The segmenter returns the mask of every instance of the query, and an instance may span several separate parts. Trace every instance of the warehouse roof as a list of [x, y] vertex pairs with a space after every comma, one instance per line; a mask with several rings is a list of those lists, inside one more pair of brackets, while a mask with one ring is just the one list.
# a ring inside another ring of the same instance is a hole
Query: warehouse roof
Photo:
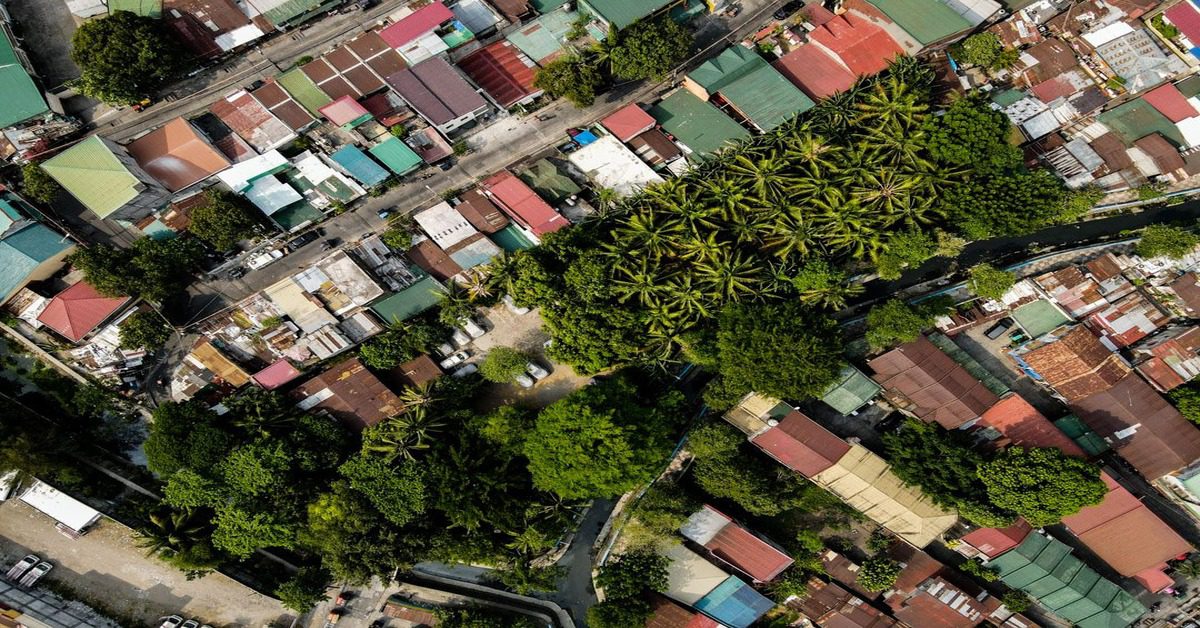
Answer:
[[507, 108], [542, 91], [534, 86], [534, 64], [517, 48], [507, 41], [497, 41], [466, 56], [457, 64], [470, 78], [490, 95], [500, 105]]
[[145, 171], [159, 181], [171, 192], [176, 192], [204, 180], [229, 167], [229, 161], [213, 146], [184, 118], [175, 118], [162, 127], [135, 140], [126, 147], [129, 153]]
[[0, 129], [50, 111], [41, 91], [37, 86], [18, 58], [14, 43], [8, 38], [8, 29], [0, 29], [0, 90], [6, 95], [0, 107]]
[[702, 155], [711, 154], [733, 143], [749, 137], [749, 132], [711, 104], [701, 100], [686, 90], [679, 90], [653, 105], [650, 112], [666, 132], [671, 134], [691, 150]]

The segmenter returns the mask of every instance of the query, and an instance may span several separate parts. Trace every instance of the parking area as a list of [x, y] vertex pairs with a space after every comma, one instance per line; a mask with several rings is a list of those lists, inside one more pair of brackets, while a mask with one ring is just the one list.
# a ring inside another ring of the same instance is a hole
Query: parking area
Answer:
[[53, 564], [54, 568], [46, 577], [59, 591], [69, 591], [71, 596], [85, 603], [106, 607], [123, 619], [133, 619], [144, 625], [156, 625], [160, 617], [177, 614], [216, 626], [289, 626], [294, 616], [277, 601], [262, 595], [220, 574], [212, 574], [189, 581], [183, 572], [146, 555], [145, 550], [138, 547], [132, 530], [105, 517], [86, 534], [75, 541], [56, 532], [53, 521], [20, 501], [10, 500], [0, 504], [0, 558], [7, 567], [26, 554], [32, 553]]
[[542, 321], [536, 310], [521, 314], [517, 314], [502, 304], [483, 310], [479, 316], [483, 321], [488, 332], [473, 342], [471, 362], [480, 362], [490, 349], [501, 346], [515, 348], [527, 354], [538, 364], [550, 371], [549, 375], [536, 383], [532, 388], [526, 389], [514, 384], [502, 384], [492, 385], [492, 393], [485, 397], [487, 406], [484, 410], [504, 405], [512, 404], [542, 408], [586, 385], [592, 378], [576, 374], [570, 366], [553, 362], [546, 356], [544, 344], [551, 338], [541, 327]]

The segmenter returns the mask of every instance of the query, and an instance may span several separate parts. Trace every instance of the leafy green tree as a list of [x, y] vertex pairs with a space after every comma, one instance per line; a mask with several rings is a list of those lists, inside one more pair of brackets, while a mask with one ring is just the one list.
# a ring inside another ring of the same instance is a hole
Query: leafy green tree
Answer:
[[558, 582], [565, 573], [565, 569], [557, 566], [543, 567], [532, 567], [528, 561], [522, 559], [518, 559], [510, 565], [498, 571], [497, 578], [506, 588], [520, 595], [526, 595], [536, 592], [552, 592], [556, 590]]
[[601, 74], [592, 61], [578, 55], [567, 54], [550, 61], [535, 73], [534, 85], [553, 97], [564, 97], [579, 109], [590, 106], [595, 102], [595, 97], [603, 82]]
[[197, 400], [182, 403], [170, 402], [159, 405], [154, 411], [150, 431], [144, 447], [149, 468], [159, 475], [168, 476], [185, 467], [197, 470], [207, 470], [218, 464], [234, 446], [235, 440], [231, 434], [216, 425], [217, 416]]
[[1016, 589], [1012, 589], [1004, 593], [1001, 597], [1002, 604], [1009, 610], [1015, 613], [1022, 613], [1029, 609], [1032, 604], [1032, 602], [1028, 595], [1021, 591]]
[[754, 391], [779, 398], [802, 399], [820, 395], [838, 376], [844, 363], [839, 331], [832, 319], [816, 314], [796, 303], [763, 305], [731, 305], [720, 315], [717, 343], [720, 356], [719, 373], [729, 387], [746, 392]]
[[377, 458], [366, 456], [358, 456], [346, 462], [340, 469], [341, 474], [349, 481], [351, 487], [363, 494], [388, 520], [397, 525], [406, 525], [424, 512], [426, 507], [426, 488], [418, 469], [410, 464], [392, 466]]
[[276, 515], [264, 513], [251, 513], [240, 508], [226, 506], [219, 510], [216, 519], [216, 529], [211, 539], [215, 546], [238, 558], [247, 558], [257, 550], [271, 547], [288, 548], [294, 546], [296, 530], [282, 521]]
[[238, 495], [256, 497], [279, 492], [286, 488], [293, 460], [281, 441], [263, 441], [243, 445], [235, 449], [218, 465], [218, 469], [226, 486]]
[[475, 428], [484, 439], [497, 446], [506, 452], [516, 455], [521, 454], [525, 435], [532, 429], [536, 415], [533, 411], [513, 405], [503, 405], [489, 413], [478, 418], [476, 423]]
[[160, 86], [179, 75], [188, 66], [188, 56], [177, 39], [169, 34], [161, 20], [137, 15], [126, 11], [118, 11], [108, 16], [87, 21], [76, 30], [72, 38], [71, 58], [81, 69], [82, 73], [75, 85], [82, 93], [110, 104], [128, 105], [154, 95]]
[[806, 263], [791, 279], [791, 284], [803, 303], [818, 305], [831, 309], [840, 309], [845, 307], [848, 297], [862, 293], [862, 285], [848, 285], [845, 271], [835, 268], [822, 258]]
[[915, 341], [920, 335], [922, 331], [933, 324], [934, 316], [920, 307], [910, 305], [899, 299], [891, 299], [883, 304], [874, 306], [869, 310], [866, 320], [867, 329], [866, 337], [872, 347], [882, 349], [897, 343], [905, 343]]
[[1164, 257], [1172, 259], [1181, 259], [1191, 253], [1200, 243], [1200, 236], [1187, 229], [1161, 224], [1153, 224], [1146, 227], [1136, 247], [1137, 254], [1145, 258]]
[[604, 589], [606, 599], [622, 600], [639, 597], [646, 591], [661, 591], [667, 589], [669, 559], [647, 549], [625, 552], [601, 567], [596, 583]]
[[387, 230], [380, 236], [382, 241], [389, 247], [396, 251], [402, 252], [406, 251], [412, 247], [414, 238], [412, 225], [405, 221], [398, 220], [390, 224]]
[[390, 369], [404, 362], [411, 360], [428, 351], [445, 341], [447, 335], [443, 328], [424, 321], [417, 321], [408, 323], [401, 323], [372, 338], [360, 346], [360, 356], [366, 364], [377, 369]]
[[861, 565], [856, 578], [857, 584], [869, 591], [883, 591], [892, 587], [901, 571], [901, 567], [899, 563], [883, 555], [876, 555], [864, 561]]
[[1200, 389], [1195, 384], [1189, 383], [1171, 390], [1168, 394], [1169, 398], [1183, 416], [1195, 423], [1200, 424]]
[[964, 40], [958, 47], [956, 57], [964, 63], [989, 68], [995, 65], [998, 60], [1003, 49], [1002, 43], [996, 34], [988, 32], [983, 32], [972, 35]]
[[973, 559], [969, 559], [960, 565], [959, 569], [964, 572], [980, 579], [986, 582], [993, 582], [999, 579], [1000, 575], [995, 569], [985, 565], [981, 562]]
[[613, 74], [624, 79], [661, 79], [689, 55], [693, 38], [689, 30], [669, 16], [664, 15], [657, 18], [641, 20], [616, 33], [614, 46], [608, 54]]
[[670, 448], [668, 436], [680, 419], [682, 399], [677, 393], [669, 393], [654, 402], [642, 402], [632, 384], [622, 377], [602, 381], [574, 392], [546, 408], [538, 415], [533, 432], [528, 435], [524, 448], [535, 486], [570, 499], [615, 496], [651, 479], [658, 470]]
[[40, 162], [31, 162], [23, 165], [21, 169], [22, 179], [22, 191], [26, 197], [42, 203], [51, 203], [62, 190], [61, 185], [41, 168]]
[[801, 568], [794, 566], [788, 569], [769, 585], [772, 599], [781, 605], [792, 597], [802, 597], [807, 593], [808, 581], [813, 576]]
[[209, 541], [212, 529], [210, 521], [211, 511], [204, 512], [190, 509], [178, 510], [159, 508], [149, 513], [147, 524], [137, 530], [138, 546], [147, 550], [147, 555], [156, 556], [184, 571], [193, 572], [205, 572], [217, 566], [222, 558]]
[[590, 606], [587, 611], [587, 625], [595, 628], [630, 628], [644, 625], [654, 612], [647, 601], [639, 598], [606, 601]]
[[1001, 113], [992, 109], [987, 101], [981, 97], [967, 96], [954, 101], [943, 116], [937, 119], [929, 135], [929, 149], [932, 156], [940, 162], [951, 167], [967, 166], [981, 172], [1018, 167], [1022, 159], [1020, 150], [1008, 141], [1012, 127], [1008, 119]]
[[967, 284], [972, 293], [987, 299], [999, 300], [1016, 283], [1016, 277], [1013, 273], [1001, 270], [989, 264], [983, 263], [973, 266], [968, 272], [969, 278]]
[[183, 238], [156, 239], [145, 237], [135, 241], [130, 248], [124, 249], [98, 244], [79, 249], [67, 259], [70, 263], [83, 271], [86, 281], [107, 297], [136, 296], [157, 303], [183, 290], [190, 279], [190, 275], [203, 257], [203, 252], [196, 241]]
[[524, 373], [529, 360], [525, 354], [513, 348], [500, 346], [489, 350], [480, 366], [480, 375], [486, 380], [497, 383], [511, 383], [520, 375]]
[[319, 603], [329, 599], [326, 593], [330, 576], [328, 572], [322, 569], [313, 567], [304, 567], [277, 588], [274, 593], [284, 606], [298, 613], [306, 613]]
[[972, 177], [967, 183], [946, 189], [945, 200], [949, 216], [960, 232], [972, 239], [984, 239], [994, 237], [1025, 234], [1072, 219], [1064, 212], [1065, 190], [1061, 181], [1043, 168], [1030, 171], [1018, 169], [989, 172]]
[[122, 322], [119, 327], [119, 341], [121, 348], [129, 350], [144, 349], [148, 351], [155, 351], [163, 347], [170, 339], [172, 330], [157, 312], [146, 310], [142, 310], [131, 315]]
[[938, 251], [938, 246], [933, 236], [925, 231], [917, 229], [911, 229], [894, 234], [888, 239], [885, 251], [879, 255], [876, 261], [876, 269], [881, 278], [887, 280], [899, 279], [905, 268], [914, 268], [937, 255]]
[[473, 607], [471, 608], [440, 609], [435, 614], [438, 619], [438, 626], [445, 628], [536, 628], [537, 624], [530, 618], [523, 616], [514, 616], [506, 615], [487, 609]]
[[322, 562], [337, 579], [355, 583], [367, 583], [374, 575], [389, 574], [400, 565], [417, 560], [415, 548], [407, 542], [404, 531], [387, 521], [362, 494], [354, 490], [345, 481], [336, 481], [328, 491], [317, 496], [307, 508], [307, 525], [300, 533], [300, 542], [321, 556]]
[[241, 198], [227, 193], [210, 191], [205, 193], [205, 203], [192, 209], [191, 215], [190, 232], [216, 249], [222, 251], [233, 249], [241, 241], [253, 237], [259, 224], [258, 213]]
[[171, 475], [164, 488], [165, 502], [177, 508], [184, 509], [195, 509], [205, 507], [216, 507], [227, 501], [227, 492], [223, 486], [212, 480], [188, 468], [183, 468]]
[[1065, 195], [1061, 222], [1069, 222], [1081, 219], [1104, 198], [1105, 194], [1103, 189], [1093, 186], [1089, 186], [1068, 191]]
[[1010, 447], [995, 458], [979, 467], [978, 475], [986, 487], [990, 501], [997, 506], [1017, 513], [1034, 526], [1039, 527], [1053, 524], [1085, 507], [1100, 503], [1108, 492], [1105, 483], [1099, 478], [1099, 469], [1086, 461], [1068, 456], [1057, 449]]

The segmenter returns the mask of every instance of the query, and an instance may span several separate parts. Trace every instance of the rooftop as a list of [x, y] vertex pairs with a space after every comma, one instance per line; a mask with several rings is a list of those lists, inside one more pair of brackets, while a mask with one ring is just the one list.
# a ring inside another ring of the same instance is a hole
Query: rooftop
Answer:
[[826, 22], [810, 33], [810, 39], [836, 55], [855, 77], [872, 75], [886, 69], [891, 61], [904, 53], [900, 45], [893, 40], [884, 29], [853, 12], [846, 12]]
[[126, 147], [129, 153], [145, 171], [159, 181], [171, 192], [182, 190], [204, 180], [229, 167], [229, 161], [184, 118], [175, 118], [162, 127], [143, 136], [132, 142]]
[[330, 158], [348, 172], [353, 178], [367, 187], [372, 187], [381, 183], [390, 176], [387, 171], [356, 146], [348, 144], [330, 154]]
[[256, 373], [252, 377], [253, 381], [266, 390], [274, 390], [298, 378], [302, 374], [286, 359], [282, 358]]
[[314, 117], [277, 82], [269, 77], [262, 86], [254, 90], [252, 94], [258, 101], [294, 131], [300, 131], [315, 121]]
[[536, 235], [540, 236], [568, 226], [569, 222], [551, 207], [521, 180], [508, 171], [502, 171], [484, 180], [482, 185], [488, 192], [492, 200], [512, 217]]
[[1144, 94], [1143, 98], [1160, 113], [1167, 117], [1170, 121], [1176, 123], [1180, 121], [1200, 114], [1196, 109], [1180, 91], [1177, 86], [1171, 83], [1167, 83]]
[[460, 60], [457, 65], [478, 85], [503, 107], [510, 107], [542, 92], [533, 83], [535, 71], [533, 62], [508, 41], [498, 41], [474, 52]]
[[106, 218], [140, 195], [142, 183], [119, 160], [108, 143], [99, 136], [94, 135], [72, 146], [41, 164], [43, 169], [74, 197], [99, 217]]
[[57, 257], [76, 245], [73, 241], [40, 223], [33, 222], [9, 231], [0, 240], [0, 303], [27, 283], [42, 264]]
[[824, 47], [810, 43], [800, 46], [778, 59], [773, 64], [776, 70], [791, 81], [812, 99], [822, 99], [847, 90], [855, 84], [856, 76], [851, 70], [844, 66], [840, 60]]
[[970, 21], [945, 2], [941, 0], [870, 0], [868, 1], [923, 45], [927, 46], [967, 30], [979, 23]]
[[418, 387], [430, 382], [442, 376], [443, 372], [435, 361], [427, 355], [423, 354], [409, 361], [402, 363], [388, 371], [386, 375], [388, 380], [401, 387]]
[[403, 141], [396, 137], [389, 137], [383, 141], [369, 148], [368, 152], [376, 159], [387, 167], [393, 174], [404, 175], [420, 167], [423, 163], [422, 159]]
[[978, 417], [998, 401], [997, 396], [959, 364], [923, 336], [917, 340], [903, 345], [868, 361], [868, 365], [874, 372], [873, 378], [889, 391], [906, 399], [912, 405], [908, 410], [924, 421], [935, 422], [948, 429], [955, 429]]
[[1025, 447], [1038, 447], [1058, 449], [1069, 455], [1085, 457], [1085, 452], [1072, 440], [1022, 397], [1014, 393], [1003, 399], [983, 413], [976, 425], [980, 428], [990, 428], [995, 430], [1002, 436], [1002, 445], [1008, 444]]
[[356, 358], [350, 358], [334, 365], [319, 375], [301, 384], [292, 394], [302, 410], [319, 409], [324, 410], [347, 425], [360, 430], [379, 423], [401, 411], [402, 405], [398, 397], [392, 392]]
[[732, 143], [749, 137], [749, 132], [711, 104], [700, 99], [686, 90], [678, 90], [653, 106], [650, 112], [666, 132], [672, 135], [691, 150], [702, 155], [714, 153]]
[[9, 39], [7, 29], [0, 28], [0, 90], [6, 95], [0, 107], [0, 128], [4, 128], [50, 111], [40, 90], [22, 64], [15, 49], [14, 42]]
[[67, 288], [52, 298], [37, 320], [70, 341], [78, 343], [86, 336], [130, 301], [130, 297], [104, 297], [93, 287], [85, 282], [79, 282]]
[[443, 23], [455, 19], [453, 14], [441, 1], [436, 1], [419, 8], [378, 32], [391, 48], [402, 48], [422, 35], [434, 30]]
[[580, 6], [589, 13], [593, 13], [619, 30], [629, 26], [638, 20], [650, 16], [671, 4], [673, 0], [586, 0], [586, 6]]
[[1091, 314], [1088, 320], [1103, 336], [1119, 347], [1126, 347], [1144, 338], [1168, 323], [1172, 318], [1141, 292], [1131, 292], [1110, 305]]
[[394, 324], [408, 319], [435, 306], [439, 303], [444, 292], [437, 280], [431, 277], [425, 277], [406, 288], [371, 305], [371, 310], [387, 323]]
[[257, 151], [261, 153], [277, 148], [292, 140], [295, 136], [291, 129], [245, 90], [240, 90], [218, 100], [210, 107], [210, 111]]
[[436, 125], [442, 125], [487, 107], [486, 101], [441, 57], [433, 57], [387, 77], [387, 82], [414, 108]]
[[631, 103], [600, 121], [601, 125], [622, 142], [628, 142], [634, 137], [656, 125], [656, 121], [637, 103]]
[[779, 424], [753, 437], [752, 442], [781, 464], [807, 478], [811, 478], [834, 465], [851, 449], [850, 445], [798, 411], [792, 410]]
[[1084, 326], [1075, 326], [1059, 338], [1018, 355], [1018, 359], [1028, 365], [1041, 379], [1069, 401], [1074, 401], [1105, 390], [1126, 376], [1130, 369], [1122, 358], [1100, 342], [1099, 338]]
[[615, 137], [606, 135], [568, 154], [567, 159], [580, 170], [600, 188], [613, 190], [620, 197], [631, 196], [654, 184], [663, 183], [664, 179]]
[[878, 384], [852, 365], [846, 364], [839, 375], [839, 380], [831, 385], [822, 395], [821, 400], [838, 412], [844, 415], [851, 414], [864, 406], [880, 393], [881, 388]]
[[579, 18], [578, 12], [570, 11], [554, 10], [522, 24], [520, 28], [514, 30], [506, 35], [506, 40], [514, 45], [535, 62], [541, 64], [548, 62], [560, 54], [564, 45], [566, 34], [570, 32], [573, 22]]
[[320, 114], [334, 124], [348, 130], [353, 128], [371, 119], [371, 114], [351, 96], [343, 96], [319, 109]]
[[755, 52], [735, 44], [722, 52], [718, 56], [705, 62], [686, 76], [710, 94], [718, 94], [757, 127], [765, 131], [769, 131], [796, 115], [813, 107], [814, 102], [786, 79], [760, 56]]
[[495, 233], [508, 225], [508, 220], [497, 206], [482, 192], [476, 187], [460, 195], [461, 203], [454, 208], [478, 230], [486, 234]]
[[691, 515], [681, 528], [682, 535], [710, 551], [714, 556], [755, 580], [762, 582], [771, 581], [791, 565], [794, 560], [782, 551], [754, 535], [711, 506], [705, 505], [701, 510]]

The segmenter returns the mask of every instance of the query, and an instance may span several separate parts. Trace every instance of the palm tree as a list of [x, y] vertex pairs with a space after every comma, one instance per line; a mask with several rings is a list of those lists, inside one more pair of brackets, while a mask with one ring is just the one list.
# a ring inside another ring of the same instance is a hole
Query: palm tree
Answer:
[[462, 320], [470, 316], [474, 311], [471, 296], [465, 287], [455, 281], [448, 281], [445, 285], [440, 301], [439, 321], [450, 327], [456, 327], [461, 324]]
[[812, 222], [799, 217], [793, 213], [786, 213], [780, 215], [764, 239], [764, 243], [774, 255], [781, 258], [802, 257], [809, 255], [817, 241], [818, 230]]
[[492, 282], [488, 274], [488, 270], [487, 266], [480, 266], [468, 270], [461, 275], [461, 282], [468, 295], [468, 300], [473, 301], [480, 299], [486, 299], [492, 296]]
[[841, 151], [840, 147], [830, 143], [820, 136], [806, 130], [798, 134], [788, 151], [785, 155], [789, 161], [802, 165], [812, 176], [818, 177], [829, 170], [836, 167], [836, 158]]
[[851, 188], [851, 195], [862, 203], [863, 208], [870, 211], [891, 214], [906, 210], [919, 202], [911, 197], [911, 193], [917, 182], [916, 177], [908, 176], [893, 169], [885, 169], [862, 172], [858, 183]]
[[663, 214], [644, 211], [629, 216], [622, 221], [613, 232], [615, 245], [612, 249], [616, 254], [624, 255], [630, 250], [643, 251], [653, 257], [658, 258], [670, 253], [674, 240], [684, 230], [680, 223], [668, 220]]
[[740, 154], [727, 165], [727, 169], [733, 176], [742, 178], [747, 186], [761, 199], [775, 199], [781, 197], [786, 189], [794, 182], [794, 178], [788, 173], [788, 161], [781, 158], [772, 151], [756, 160]]
[[533, 555], [546, 550], [553, 546], [555, 540], [533, 526], [529, 526], [514, 535], [511, 541], [505, 546], [524, 556]]
[[197, 510], [189, 509], [176, 510], [160, 509], [149, 514], [149, 523], [137, 531], [138, 538], [137, 545], [147, 550], [147, 556], [161, 555], [169, 556], [182, 552], [199, 543], [207, 541], [211, 531], [211, 522]]
[[393, 419], [398, 429], [402, 430], [418, 442], [423, 443], [431, 440], [446, 427], [445, 421], [429, 413], [426, 405], [418, 405], [407, 410]]
[[410, 408], [423, 405], [430, 404], [439, 400], [439, 399], [433, 396], [432, 388], [430, 382], [426, 382], [419, 385], [404, 387], [402, 391], [397, 395], [402, 405], [406, 408]]
[[679, 249], [678, 256], [686, 259], [695, 261], [707, 259], [711, 257], [728, 245], [717, 240], [718, 231], [714, 230], [709, 232], [706, 238], [698, 236], [684, 240], [679, 244]]
[[907, 84], [893, 76], [876, 82], [871, 90], [856, 107], [860, 113], [858, 120], [866, 126], [865, 122], [870, 121], [882, 126], [893, 125], [906, 131], [919, 125], [924, 119], [924, 114], [928, 107]]
[[749, 257], [742, 251], [731, 251], [724, 248], [718, 255], [694, 266], [701, 285], [707, 290], [709, 295], [717, 299], [737, 301], [754, 292], [761, 280], [761, 269], [758, 265], [758, 260]]
[[827, 308], [831, 310], [840, 310], [846, 307], [849, 298], [860, 294], [866, 289], [860, 284], [837, 283], [831, 285], [816, 287], [800, 291], [798, 297], [802, 302]]
[[1200, 560], [1191, 559], [1176, 563], [1175, 568], [1175, 572], [1186, 579], [1190, 580], [1200, 578]]
[[518, 272], [517, 264], [515, 256], [507, 252], [503, 252], [494, 258], [485, 266], [491, 287], [507, 294], [511, 293], [513, 284]]
[[619, 295], [617, 300], [623, 303], [627, 301], [632, 297], [637, 297], [638, 302], [644, 305], [652, 301], [664, 287], [665, 278], [661, 276], [662, 267], [650, 261], [645, 256], [639, 259], [639, 265], [632, 268], [623, 264], [615, 265], [616, 276], [613, 280], [613, 285]]
[[444, 421], [428, 414], [426, 405], [418, 405], [407, 409], [401, 414], [387, 419], [364, 432], [362, 452], [379, 455], [390, 463], [398, 459], [414, 460], [417, 452], [429, 449], [431, 441], [436, 433], [440, 433], [445, 426]]
[[710, 308], [713, 302], [704, 291], [693, 282], [693, 274], [685, 272], [677, 275], [668, 282], [665, 291], [664, 300], [689, 317], [697, 317], [706, 318], [710, 317]]

